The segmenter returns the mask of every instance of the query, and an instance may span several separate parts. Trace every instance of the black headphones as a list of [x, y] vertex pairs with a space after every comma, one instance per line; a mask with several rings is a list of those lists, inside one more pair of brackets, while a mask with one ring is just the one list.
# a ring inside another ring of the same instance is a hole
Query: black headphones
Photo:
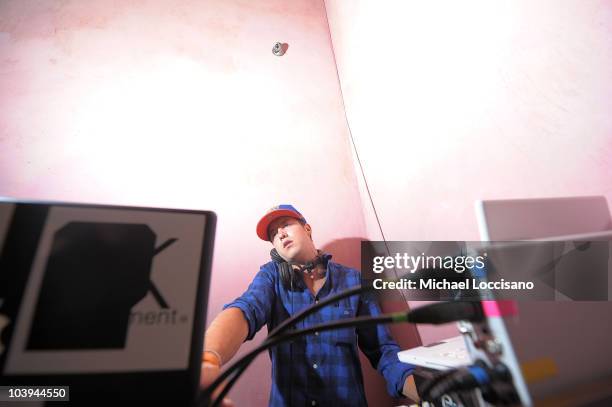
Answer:
[[[279, 255], [276, 249], [272, 249], [270, 252], [271, 259], [275, 262], [278, 267], [281, 281], [286, 290], [295, 286], [302, 287], [303, 283], [302, 279], [299, 275], [299, 272], [304, 272], [309, 274], [320, 264], [327, 268], [328, 261], [332, 258], [331, 254], [320, 252], [314, 260], [305, 264], [297, 269], [292, 268], [293, 263], [288, 262]], [[293, 271], [297, 271], [297, 273]]]

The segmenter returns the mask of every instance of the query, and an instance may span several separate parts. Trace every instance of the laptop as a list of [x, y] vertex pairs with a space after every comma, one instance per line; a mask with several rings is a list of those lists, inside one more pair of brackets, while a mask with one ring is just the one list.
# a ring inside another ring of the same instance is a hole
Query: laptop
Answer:
[[537, 239], [606, 231], [612, 230], [612, 222], [606, 198], [602, 196], [587, 196], [585, 197], [573, 197], [497, 200], [480, 200], [476, 202], [476, 215], [481, 241], [503, 241]]
[[[604, 285], [604, 297], [598, 301], [573, 301], [557, 292], [552, 298], [557, 301], [517, 301], [515, 315], [487, 316], [487, 328], [503, 348], [500, 360], [508, 366], [513, 373], [514, 382], [523, 406], [549, 402], [558, 405], [581, 405], [600, 401], [602, 397], [612, 396], [612, 353], [608, 350], [612, 333], [612, 304], [607, 299]], [[572, 197], [562, 198], [480, 201], [476, 205], [476, 212], [482, 241], [539, 240], [562, 243], [567, 246], [577, 246], [580, 241], [603, 241], [606, 245], [604, 266], [607, 270], [607, 278], [610, 278], [610, 242], [612, 238], [612, 222], [605, 197]], [[557, 264], [555, 273], [586, 277], [592, 267], [583, 261], [574, 264], [572, 256], [567, 256], [567, 261]], [[467, 348], [474, 358], [483, 355], [470, 342]], [[597, 384], [598, 395], [593, 389], [583, 390]], [[576, 258], [583, 254], [575, 250]], [[582, 257], [590, 261], [592, 257]]]
[[21, 201], [2, 199], [0, 203], [0, 326], [4, 327], [0, 337], [0, 385], [69, 386], [70, 401], [90, 404], [94, 401], [141, 400], [164, 400], [187, 406], [194, 403], [198, 390], [216, 217], [213, 212], [186, 210], [49, 202]]
[[426, 345], [399, 352], [398, 355], [399, 360], [406, 363], [441, 371], [468, 365], [471, 365], [471, 359], [468, 353], [463, 336], [459, 336], [453, 337]]

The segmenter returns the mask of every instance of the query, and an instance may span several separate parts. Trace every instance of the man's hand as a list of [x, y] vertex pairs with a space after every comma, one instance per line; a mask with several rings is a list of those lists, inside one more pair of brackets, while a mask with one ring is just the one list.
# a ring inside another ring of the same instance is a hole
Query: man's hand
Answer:
[[[200, 386], [202, 389], [207, 387], [219, 376], [220, 372], [220, 367], [213, 363], [207, 362], [203, 362], [202, 364]], [[221, 404], [222, 407], [234, 407], [233, 403], [229, 398], [224, 398]], [[225, 385], [218, 387], [214, 393], [210, 401], [214, 401], [218, 396]]]
[[413, 375], [409, 375], [406, 379], [403, 388], [402, 393], [407, 397], [413, 401], [415, 402], [419, 402], [420, 398], [418, 394], [415, 382]]
[[[232, 358], [246, 338], [248, 333], [248, 324], [242, 311], [239, 308], [231, 307], [222, 311], [211, 323], [207, 330], [205, 335], [203, 356], [205, 360], [202, 364], [200, 386], [203, 388], [207, 387], [220, 375], [220, 366]], [[224, 407], [233, 406], [233, 403], [228, 399], [224, 399], [222, 405]], [[217, 389], [213, 394], [213, 400], [216, 398], [225, 384]]]

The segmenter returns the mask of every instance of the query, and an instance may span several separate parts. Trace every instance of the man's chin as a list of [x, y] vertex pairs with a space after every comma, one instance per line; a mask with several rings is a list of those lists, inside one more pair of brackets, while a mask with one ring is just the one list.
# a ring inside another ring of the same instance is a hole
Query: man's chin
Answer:
[[301, 264], [300, 258], [298, 254], [299, 250], [295, 250], [294, 247], [289, 247], [291, 248], [286, 249], [284, 254], [283, 252], [282, 257], [286, 259], [286, 261], [293, 263], [297, 263]]

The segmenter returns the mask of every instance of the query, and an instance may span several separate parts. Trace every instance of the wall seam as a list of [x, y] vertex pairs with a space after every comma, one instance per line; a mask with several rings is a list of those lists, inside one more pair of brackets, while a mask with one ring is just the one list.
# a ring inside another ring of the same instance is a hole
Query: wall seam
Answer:
[[[348, 116], [342, 88], [342, 83], [340, 79], [332, 35], [328, 17], [326, 0], [322, 0], [328, 32], [330, 49], [331, 49], [333, 61], [335, 69], [342, 108], [349, 136], [349, 141], [352, 147], [353, 151], [365, 188], [369, 202], [374, 214], [382, 239], [386, 244], [386, 240], [379, 217], [374, 204], [372, 195], [368, 184], [355, 141], [353, 137]], [[362, 213], [364, 225], [367, 231], [366, 213]], [[363, 212], [363, 197], [361, 197], [362, 201], [362, 210]]]
[[[329, 42], [335, 69], [342, 107], [349, 135], [349, 141], [352, 146], [353, 150], [362, 178], [370, 205], [372, 209], [382, 238], [385, 245], [385, 250], [389, 255], [390, 252], [382, 227], [378, 213], [374, 204], [373, 199], [359, 155], [355, 141], [353, 137], [351, 129], [343, 93], [336, 56], [327, 10], [326, 0], [322, 0], [329, 37]], [[422, 344], [422, 339], [421, 334], [415, 326], [414, 331], [417, 341], [416, 347]], [[367, 230], [366, 215], [363, 206], [363, 198], [359, 191], [362, 202], [362, 206], [364, 226]], [[401, 292], [402, 296], [406, 304], [406, 309], [411, 309], [405, 293]], [[394, 268], [395, 279], [399, 277], [396, 269]]]

